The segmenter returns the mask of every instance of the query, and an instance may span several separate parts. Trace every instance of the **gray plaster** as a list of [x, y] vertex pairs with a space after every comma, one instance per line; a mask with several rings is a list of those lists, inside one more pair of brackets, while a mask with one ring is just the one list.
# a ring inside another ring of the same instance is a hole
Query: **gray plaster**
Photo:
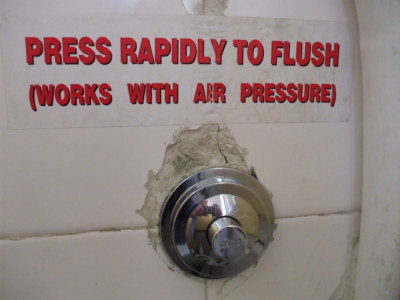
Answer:
[[183, 4], [188, 14], [199, 15], [222, 16], [224, 16], [225, 10], [227, 9], [228, 5], [228, 0], [182, 0], [182, 4]]
[[153, 170], [148, 172], [148, 180], [145, 186], [148, 191], [143, 206], [136, 212], [148, 221], [148, 235], [150, 243], [157, 252], [160, 244], [158, 232], [158, 227], [161, 210], [164, 202], [175, 187], [188, 176], [200, 170], [212, 167], [229, 167], [238, 169], [249, 173], [251, 172], [246, 163], [244, 158], [246, 151], [237, 144], [231, 131], [227, 127], [222, 128], [217, 124], [208, 124], [200, 127], [194, 130], [182, 130], [174, 137], [174, 141], [166, 147], [164, 160], [160, 169], [156, 174]]

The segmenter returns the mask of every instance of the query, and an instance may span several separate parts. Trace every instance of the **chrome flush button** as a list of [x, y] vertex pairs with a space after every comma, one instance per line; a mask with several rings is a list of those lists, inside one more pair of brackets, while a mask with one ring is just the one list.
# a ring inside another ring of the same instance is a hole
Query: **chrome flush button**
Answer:
[[272, 234], [275, 227], [273, 209], [269, 194], [259, 181], [250, 175], [239, 170], [228, 168], [212, 168], [201, 171], [190, 176], [178, 185], [165, 202], [161, 215], [160, 226], [160, 231], [162, 243], [166, 251], [175, 263], [185, 271], [197, 276], [208, 278], [220, 278], [232, 276], [243, 271], [255, 263], [272, 239]]
[[220, 258], [225, 260], [232, 259], [236, 257], [244, 255], [245, 253], [247, 241], [246, 234], [238, 222], [234, 219], [230, 217], [222, 217], [212, 222], [208, 230], [208, 235], [209, 241], [215, 254]]

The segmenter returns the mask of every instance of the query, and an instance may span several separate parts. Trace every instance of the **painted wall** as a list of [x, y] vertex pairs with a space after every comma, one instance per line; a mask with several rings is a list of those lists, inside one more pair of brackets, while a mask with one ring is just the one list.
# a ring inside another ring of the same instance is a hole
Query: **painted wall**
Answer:
[[[173, 135], [182, 128], [175, 126], [9, 130], [7, 124], [4, 78], [8, 74], [0, 73], [0, 151], [1, 158], [0, 239], [0, 299], [188, 299], [318, 299], [337, 299], [353, 290], [347, 284], [353, 268], [353, 251], [358, 239], [361, 199], [362, 142], [362, 108], [359, 51], [354, 58], [355, 70], [351, 116], [348, 122], [326, 123], [227, 124], [240, 146], [247, 149], [246, 163], [255, 167], [260, 180], [273, 192], [278, 226], [274, 240], [257, 265], [241, 276], [228, 280], [215, 281], [190, 278], [169, 269], [148, 243], [146, 226], [148, 222], [135, 212], [142, 206], [146, 193], [145, 185], [149, 170], [157, 171], [161, 167], [166, 145], [173, 141]], [[200, 7], [193, 1], [126, 1], [68, 1], [29, 1], [1, 0], [0, 20], [28, 14], [36, 15], [39, 21], [49, 14], [63, 16], [90, 15], [96, 18], [109, 13], [134, 14], [224, 14], [228, 17], [235, 16], [290, 18], [313, 20], [336, 20], [348, 22], [349, 30], [357, 37], [356, 15], [352, 1], [340, 2], [331, 0], [283, 1], [226, 1], [219, 6], [204, 0]]]
[[400, 89], [397, 83], [400, 76], [400, 41], [398, 37], [398, 30], [400, 23], [400, 3], [396, 1], [388, 1], [383, 5], [370, 1], [357, 1], [357, 11], [360, 27], [360, 42], [362, 59], [364, 118], [364, 150], [362, 220], [361, 225], [359, 261], [356, 274], [356, 288], [355, 299], [399, 299], [400, 294], [400, 188], [398, 184], [400, 176], [400, 120], [399, 116], [400, 108]]

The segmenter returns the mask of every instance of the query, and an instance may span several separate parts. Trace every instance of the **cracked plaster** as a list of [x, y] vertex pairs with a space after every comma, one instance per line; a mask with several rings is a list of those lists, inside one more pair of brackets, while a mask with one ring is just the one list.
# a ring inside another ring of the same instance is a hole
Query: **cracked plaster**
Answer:
[[158, 236], [158, 226], [161, 209], [165, 201], [174, 188], [187, 177], [198, 171], [212, 167], [229, 167], [241, 170], [248, 173], [251, 172], [246, 163], [244, 158], [246, 151], [242, 148], [238, 146], [230, 130], [225, 127], [221, 128], [219, 124], [212, 124], [208, 125], [204, 125], [197, 129], [193, 130], [183, 130], [176, 135], [173, 142], [166, 147], [165, 155], [163, 163], [160, 169], [156, 174], [153, 170], [148, 172], [148, 180], [145, 186], [148, 191], [144, 205], [136, 212], [148, 221], [148, 237], [152, 246], [156, 251], [160, 242]]
[[164, 160], [160, 169], [156, 174], [153, 170], [148, 172], [148, 180], [145, 186], [148, 191], [144, 205], [136, 212], [148, 221], [147, 227], [149, 242], [157, 253], [172, 271], [180, 271], [160, 248], [160, 241], [158, 227], [161, 210], [166, 199], [176, 186], [187, 177], [194, 173], [207, 168], [216, 167], [228, 167], [238, 169], [250, 174], [255, 171], [249, 168], [246, 163], [244, 157], [246, 153], [245, 149], [239, 146], [236, 142], [230, 130], [217, 124], [208, 124], [200, 127], [194, 130], [185, 129], [176, 134], [173, 142], [166, 147]]

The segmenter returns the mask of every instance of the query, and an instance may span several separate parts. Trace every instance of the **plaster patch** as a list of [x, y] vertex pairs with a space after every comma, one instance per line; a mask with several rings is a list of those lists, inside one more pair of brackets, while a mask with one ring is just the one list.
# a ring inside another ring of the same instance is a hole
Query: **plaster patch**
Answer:
[[182, 2], [188, 14], [199, 15], [222, 16], [224, 16], [224, 14], [228, 6], [228, 0], [182, 0]]
[[145, 186], [148, 191], [143, 206], [136, 212], [148, 221], [148, 236], [150, 243], [156, 251], [160, 254], [159, 248], [160, 242], [158, 228], [161, 210], [166, 199], [176, 186], [187, 177], [194, 173], [207, 168], [216, 167], [228, 167], [238, 169], [248, 173], [252, 172], [248, 167], [244, 158], [246, 151], [237, 144], [231, 131], [225, 127], [221, 128], [219, 124], [208, 124], [194, 130], [183, 130], [176, 134], [173, 142], [166, 147], [163, 164], [158, 172], [149, 171], [148, 176], [148, 180]]

